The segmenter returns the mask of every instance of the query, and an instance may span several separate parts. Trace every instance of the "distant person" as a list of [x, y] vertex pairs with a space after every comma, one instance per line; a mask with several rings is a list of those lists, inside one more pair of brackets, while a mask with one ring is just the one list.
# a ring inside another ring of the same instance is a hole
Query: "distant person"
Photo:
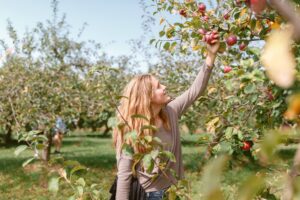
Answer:
[[55, 154], [61, 153], [61, 149], [63, 137], [67, 132], [67, 128], [65, 123], [63, 122], [62, 118], [58, 117], [56, 121], [56, 122], [53, 133], [54, 133], [53, 136], [53, 142], [55, 146], [55, 150], [54, 153], [57, 153]]

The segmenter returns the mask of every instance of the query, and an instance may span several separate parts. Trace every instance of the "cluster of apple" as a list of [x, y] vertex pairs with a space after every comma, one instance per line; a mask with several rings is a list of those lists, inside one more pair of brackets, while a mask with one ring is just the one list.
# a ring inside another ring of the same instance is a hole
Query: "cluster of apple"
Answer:
[[[209, 44], [213, 44], [213, 42], [217, 37], [216, 35], [220, 34], [215, 30], [210, 31], [203, 29], [205, 28], [200, 28], [198, 31], [199, 34], [202, 35], [203, 41], [204, 41]], [[198, 4], [197, 15], [200, 15], [202, 20], [207, 21], [208, 21], [209, 17], [206, 14], [206, 5], [203, 3]], [[236, 44], [238, 40], [236, 35], [232, 34], [229, 34], [225, 40], [225, 41], [228, 46], [232, 46]], [[248, 44], [242, 43], [239, 45], [239, 49], [242, 51], [244, 51], [246, 49], [247, 45]], [[180, 15], [184, 17], [187, 17], [187, 13], [185, 9], [181, 9], [179, 12]], [[229, 66], [225, 66], [224, 69], [224, 73], [227, 73], [231, 71], [233, 69]], [[224, 19], [226, 19], [226, 20], [230, 18], [229, 12], [228, 12], [224, 14]]]
[[[204, 3], [200, 3], [198, 6], [198, 13], [193, 13], [196, 15], [200, 14], [202, 15], [204, 20], [206, 21], [208, 20], [208, 16], [206, 14], [205, 16], [206, 6]], [[184, 17], [185, 17], [189, 16], [187, 15], [187, 11], [184, 9], [180, 9], [179, 12], [180, 15]]]

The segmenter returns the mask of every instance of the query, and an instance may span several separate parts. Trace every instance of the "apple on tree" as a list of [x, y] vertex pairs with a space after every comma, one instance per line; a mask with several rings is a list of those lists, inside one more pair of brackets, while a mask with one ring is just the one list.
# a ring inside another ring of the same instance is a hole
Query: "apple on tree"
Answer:
[[237, 43], [237, 37], [235, 35], [231, 35], [226, 39], [226, 43], [230, 46], [232, 46]]
[[243, 141], [243, 146], [240, 148], [244, 151], [249, 151], [253, 145], [253, 142], [251, 141]]
[[[209, 44], [213, 44], [213, 41], [217, 39], [218, 37], [218, 31], [214, 30], [212, 31], [206, 32], [204, 37], [203, 38], [204, 41]], [[203, 32], [202, 30], [201, 32]], [[200, 33], [200, 30], [199, 31]]]
[[223, 70], [224, 73], [229, 73], [232, 69], [233, 68], [229, 66], [225, 66]]
[[227, 14], [224, 14], [223, 18], [226, 20], [228, 20], [230, 17], [229, 13], [225, 13]]
[[187, 14], [185, 9], [180, 9], [179, 12], [180, 15], [184, 17], [187, 17]]
[[206, 5], [204, 3], [200, 3], [198, 6], [198, 10], [200, 13], [204, 13], [206, 10]]
[[239, 48], [242, 52], [243, 51], [246, 49], [247, 45], [245, 43], [241, 43], [239, 46]]

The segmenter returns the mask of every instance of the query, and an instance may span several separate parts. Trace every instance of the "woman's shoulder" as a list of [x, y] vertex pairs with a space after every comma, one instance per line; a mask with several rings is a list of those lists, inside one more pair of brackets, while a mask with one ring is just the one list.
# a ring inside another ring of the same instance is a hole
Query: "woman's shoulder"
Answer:
[[173, 117], [177, 118], [178, 115], [177, 114], [176, 109], [173, 108], [171, 102], [170, 102], [162, 109], [165, 109], [165, 111], [169, 117]]

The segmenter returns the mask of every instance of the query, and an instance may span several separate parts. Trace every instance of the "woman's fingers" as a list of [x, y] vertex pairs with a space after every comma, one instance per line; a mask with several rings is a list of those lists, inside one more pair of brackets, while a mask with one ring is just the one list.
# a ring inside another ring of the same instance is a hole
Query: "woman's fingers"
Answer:
[[211, 44], [214, 44], [218, 42], [220, 40], [215, 40], [211, 41]]

